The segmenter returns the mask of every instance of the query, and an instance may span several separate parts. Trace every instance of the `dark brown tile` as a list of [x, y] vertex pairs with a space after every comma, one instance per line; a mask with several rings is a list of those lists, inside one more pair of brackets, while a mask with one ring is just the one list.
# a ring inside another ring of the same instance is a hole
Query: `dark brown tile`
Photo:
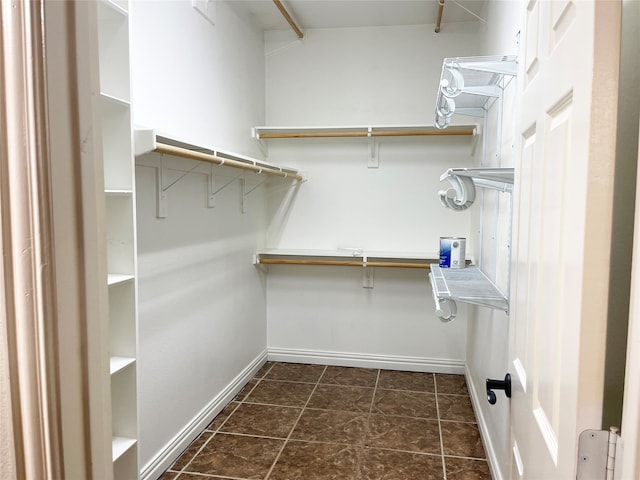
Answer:
[[485, 460], [479, 460], [445, 457], [445, 464], [447, 480], [491, 480], [491, 475], [488, 464]]
[[214, 479], [220, 477], [213, 477], [206, 475], [196, 474], [186, 473], [182, 473], [174, 480], [209, 480]]
[[243, 401], [246, 397], [258, 383], [258, 380], [251, 380], [245, 386], [236, 396], [233, 400], [238, 402]]
[[435, 381], [438, 394], [448, 394], [469, 395], [464, 375], [448, 374], [439, 374], [435, 373]]
[[313, 384], [265, 380], [260, 382], [245, 400], [246, 402], [267, 404], [289, 406], [298, 406], [303, 407], [309, 398], [314, 388]]
[[177, 472], [165, 472], [157, 479], [160, 480], [175, 480], [178, 474]]
[[434, 392], [434, 381], [432, 373], [414, 372], [403, 371], [381, 370], [378, 382], [378, 388], [407, 390], [425, 392]]
[[237, 408], [220, 429], [221, 432], [234, 433], [281, 438], [286, 438], [292, 429], [301, 411], [299, 408], [243, 403]]
[[377, 381], [378, 373], [378, 369], [370, 369], [350, 367], [328, 366], [325, 371], [320, 380], [320, 383], [325, 384], [356, 386], [369, 387], [375, 387]]
[[318, 385], [311, 397], [307, 406], [311, 408], [360, 412], [369, 412], [373, 398], [374, 388], [327, 385]]
[[321, 443], [313, 443], [290, 441], [286, 445], [269, 477], [269, 480], [356, 480], [358, 476], [358, 465], [362, 452], [361, 447], [349, 445], [340, 445]]
[[193, 458], [204, 445], [212, 436], [214, 434], [206, 431], [203, 433], [187, 447], [170, 468], [172, 470], [178, 471], [183, 469]]
[[290, 438], [301, 440], [338, 443], [363, 444], [367, 426], [368, 414], [348, 412], [321, 410], [305, 409], [294, 430]]
[[325, 366], [319, 365], [284, 363], [276, 363], [266, 375], [265, 378], [272, 380], [278, 380], [313, 383], [317, 383], [325, 368]]
[[440, 436], [437, 421], [424, 419], [375, 415], [370, 415], [369, 426], [364, 445], [375, 447], [441, 455]]
[[218, 434], [209, 441], [198, 455], [191, 461], [186, 470], [187, 472], [226, 476], [247, 479], [263, 479], [268, 472], [282, 447], [284, 440], [235, 435]]
[[442, 395], [438, 394], [437, 399], [440, 418], [444, 420], [467, 422], [476, 422], [476, 420], [472, 405], [469, 397], [457, 395]]
[[273, 362], [267, 361], [259, 370], [254, 377], [256, 379], [260, 379], [264, 377], [275, 364], [275, 362]]
[[387, 415], [395, 415], [413, 417], [437, 419], [436, 396], [431, 393], [400, 390], [387, 390], [377, 389], [375, 395], [372, 412]]
[[439, 455], [431, 455], [370, 448], [365, 448], [361, 471], [360, 480], [441, 480], [444, 478], [442, 465], [442, 457]]
[[444, 454], [449, 455], [485, 459], [486, 459], [484, 450], [478, 428], [476, 424], [444, 421], [442, 421], [441, 426], [444, 449]]
[[217, 430], [231, 414], [241, 403], [235, 401], [228, 404], [214, 419], [206, 428], [206, 430], [213, 431]]

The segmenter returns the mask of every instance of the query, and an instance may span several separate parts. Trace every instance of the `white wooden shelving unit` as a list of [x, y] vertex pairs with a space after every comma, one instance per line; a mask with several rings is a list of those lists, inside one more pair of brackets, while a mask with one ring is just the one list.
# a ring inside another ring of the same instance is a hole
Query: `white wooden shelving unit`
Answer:
[[291, 138], [358, 138], [381, 137], [403, 137], [412, 136], [416, 137], [427, 136], [450, 135], [471, 136], [476, 134], [476, 125], [452, 125], [445, 133], [432, 125], [367, 125], [355, 126], [259, 126], [253, 128], [253, 137], [258, 140], [284, 139]]
[[111, 389], [112, 449], [114, 480], [138, 479], [137, 369], [136, 254], [134, 171], [130, 92], [129, 51], [129, 9], [127, 0], [99, 0], [97, 4], [101, 118], [106, 214], [107, 257], [109, 301], [109, 342]]
[[265, 265], [274, 264], [344, 266], [358, 266], [408, 268], [418, 268], [429, 269], [431, 263], [438, 260], [438, 254], [434, 252], [404, 252], [370, 251], [358, 249], [317, 250], [296, 249], [265, 249], [256, 254], [254, 263]]
[[337, 266], [358, 267], [362, 268], [363, 288], [374, 288], [374, 277], [373, 272], [375, 268], [390, 268], [429, 269], [432, 263], [438, 260], [438, 254], [429, 252], [395, 252], [369, 251], [356, 248], [352, 249], [322, 250], [290, 249], [266, 249], [256, 253], [253, 264], [262, 266], [277, 265], [328, 266]]
[[472, 148], [475, 149], [478, 133], [477, 125], [452, 125], [446, 130], [441, 129], [434, 125], [353, 125], [349, 126], [257, 126], [252, 129], [252, 135], [259, 143], [263, 152], [268, 154], [266, 141], [288, 139], [310, 139], [314, 140], [323, 139], [327, 141], [348, 141], [359, 140], [369, 142], [369, 157], [367, 163], [369, 168], [379, 168], [378, 156], [379, 150], [378, 145], [383, 140], [395, 137], [427, 138], [434, 137], [453, 136], [461, 138], [472, 138]]

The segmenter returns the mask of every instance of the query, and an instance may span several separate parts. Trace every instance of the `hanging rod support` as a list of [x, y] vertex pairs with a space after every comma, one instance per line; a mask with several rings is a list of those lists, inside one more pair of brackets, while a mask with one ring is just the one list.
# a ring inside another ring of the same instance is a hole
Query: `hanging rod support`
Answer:
[[441, 24], [444, 6], [444, 0], [440, 0], [439, 3], [438, 9], [437, 18], [435, 29], [435, 33], [439, 33], [440, 31]]
[[242, 177], [243, 175], [243, 173], [241, 173], [241, 174], [235, 177], [234, 177], [222, 186], [215, 190], [211, 192], [211, 195], [214, 196], [218, 193], [224, 189], [236, 180]]
[[265, 183], [266, 181], [265, 179], [254, 186], [250, 189], [245, 191], [243, 195], [248, 196], [250, 194]]
[[487, 22], [487, 20], [481, 17], [462, 5], [457, 1], [456, 0], [452, 0], [454, 4], [461, 8], [479, 20], [486, 24]]
[[289, 14], [284, 6], [280, 0], [272, 0], [296, 34], [299, 39], [303, 39], [303, 33]]
[[166, 187], [164, 186], [162, 187], [162, 191], [165, 192], [167, 191], [173, 186], [181, 180], [187, 175], [197, 169], [201, 164], [197, 164], [188, 170], [184, 172], [176, 179], [168, 185]]
[[296, 173], [287, 172], [274, 168], [264, 167], [257, 165], [243, 162], [235, 160], [222, 158], [214, 155], [199, 152], [183, 148], [161, 143], [156, 143], [155, 150], [157, 152], [190, 159], [247, 170], [257, 173], [265, 173], [291, 179], [302, 180], [302, 176]]

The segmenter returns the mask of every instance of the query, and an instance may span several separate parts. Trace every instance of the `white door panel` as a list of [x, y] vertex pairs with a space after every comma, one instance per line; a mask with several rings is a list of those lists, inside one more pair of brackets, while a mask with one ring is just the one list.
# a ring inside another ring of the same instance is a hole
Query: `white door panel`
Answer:
[[618, 5], [607, 1], [607, 9], [593, 1], [530, 1], [526, 6], [521, 62], [520, 155], [516, 162], [510, 327], [510, 349], [513, 384], [512, 411], [513, 464], [511, 471], [515, 478], [549, 480], [575, 478], [577, 437], [585, 428], [600, 428], [603, 386], [602, 376], [604, 357], [614, 163], [615, 126], [605, 121], [616, 110], [615, 102], [601, 102], [599, 90], [602, 75], [608, 75], [607, 87], [615, 84], [617, 58], [615, 36], [620, 27], [615, 15]]

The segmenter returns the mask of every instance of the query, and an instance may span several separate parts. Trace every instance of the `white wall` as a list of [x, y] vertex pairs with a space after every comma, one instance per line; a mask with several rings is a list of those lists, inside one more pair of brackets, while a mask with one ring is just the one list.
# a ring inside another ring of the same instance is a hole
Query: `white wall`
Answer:
[[316, 125], [433, 124], [436, 90], [440, 77], [443, 57], [473, 55], [479, 51], [477, 22], [452, 24], [436, 35], [432, 25], [322, 29], [307, 30], [303, 41], [291, 40], [291, 35], [286, 32], [266, 32], [267, 72], [266, 78], [267, 122], [271, 125]]
[[[258, 245], [264, 243], [265, 221], [265, 195], [262, 187], [251, 194], [248, 213], [241, 213], [241, 192], [238, 180], [216, 195], [216, 208], [206, 208], [206, 176], [190, 172], [169, 189], [169, 217], [156, 219], [156, 168], [160, 154], [149, 154], [137, 159], [136, 178], [139, 288], [139, 381], [140, 463], [144, 478], [166, 469], [197, 432], [195, 427], [209, 421], [252, 367], [266, 356], [266, 316], [264, 275], [253, 267], [252, 256]], [[264, 56], [262, 31], [240, 17], [226, 2], [217, 2], [217, 21], [213, 27], [191, 7], [191, 1], [133, 2], [131, 6], [132, 34], [133, 107], [135, 123], [196, 144], [208, 145], [258, 157], [261, 151], [250, 135], [250, 126], [264, 123]], [[172, 182], [198, 162], [165, 156]], [[215, 168], [218, 187], [239, 171]], [[201, 164], [197, 172], [207, 172], [207, 165]]]
[[264, 123], [264, 54], [262, 30], [252, 23], [250, 17], [244, 16], [228, 2], [212, 1], [216, 14], [215, 26], [205, 20], [191, 5], [191, 1], [167, 0], [162, 2], [133, 0], [131, 17], [132, 25], [131, 52], [134, 123], [139, 126], [152, 128], [196, 144], [206, 144], [258, 158], [262, 155], [257, 143], [250, 139], [251, 127]]
[[[438, 252], [440, 236], [471, 236], [471, 214], [451, 212], [441, 206], [436, 192], [446, 186], [438, 181], [441, 174], [451, 166], [473, 166], [472, 139], [461, 137], [396, 139], [380, 142], [379, 168], [367, 168], [369, 149], [367, 141], [295, 140], [269, 141], [269, 160], [287, 165], [294, 165], [309, 175], [309, 181], [301, 186], [288, 209], [271, 208], [267, 247], [275, 248], [321, 249], [330, 250], [345, 246], [396, 252]], [[476, 55], [479, 37], [474, 24], [463, 24], [436, 35], [430, 25], [395, 27], [308, 30], [303, 41], [293, 40], [284, 33], [269, 32], [266, 37], [267, 125], [352, 125], [433, 124], [436, 93], [444, 57]], [[401, 368], [461, 372], [464, 361], [467, 322], [463, 308], [457, 321], [444, 325], [436, 318], [427, 275], [425, 271], [376, 269], [374, 289], [363, 289], [359, 268], [289, 267], [268, 268], [268, 347], [277, 358], [390, 366]], [[473, 123], [469, 117], [459, 122]]]
[[[467, 343], [467, 372], [472, 391], [476, 394], [476, 411], [495, 478], [508, 478], [511, 455], [509, 403], [502, 392], [497, 392], [498, 402], [493, 406], [486, 401], [485, 388], [485, 378], [503, 379], [510, 370], [509, 355], [509, 317], [503, 312], [480, 307], [470, 309]], [[509, 269], [510, 265], [512, 201], [511, 194], [484, 190], [480, 201], [472, 207], [481, 213], [479, 232], [480, 261], [482, 269], [508, 297], [509, 290]], [[517, 96], [517, 80], [513, 79], [505, 88], [502, 109], [502, 125], [500, 126], [499, 103], [495, 104], [489, 112], [484, 134], [487, 138], [487, 146], [483, 165], [489, 167], [513, 167], [516, 143], [514, 126]], [[518, 55], [517, 35], [520, 23], [522, 4], [516, 1], [489, 2], [487, 10], [483, 13], [488, 22], [485, 28], [482, 50], [483, 55]]]

